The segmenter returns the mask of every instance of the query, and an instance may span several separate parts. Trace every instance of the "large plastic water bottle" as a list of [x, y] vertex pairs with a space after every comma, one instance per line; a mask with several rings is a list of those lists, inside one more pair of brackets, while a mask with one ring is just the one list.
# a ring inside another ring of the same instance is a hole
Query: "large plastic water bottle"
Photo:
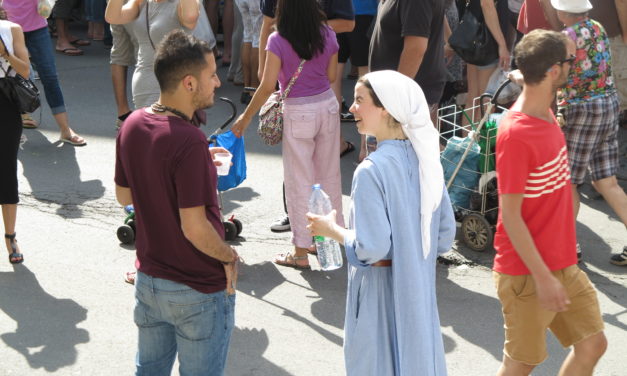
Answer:
[[[343, 264], [343, 260], [339, 245], [334, 239], [319, 236], [315, 236], [314, 239], [318, 257], [318, 260], [322, 270], [328, 271], [340, 268]], [[321, 188], [320, 184], [316, 184], [312, 186], [312, 193], [309, 202], [309, 211], [314, 214], [322, 215], [326, 215], [332, 211], [332, 206], [329, 197]]]

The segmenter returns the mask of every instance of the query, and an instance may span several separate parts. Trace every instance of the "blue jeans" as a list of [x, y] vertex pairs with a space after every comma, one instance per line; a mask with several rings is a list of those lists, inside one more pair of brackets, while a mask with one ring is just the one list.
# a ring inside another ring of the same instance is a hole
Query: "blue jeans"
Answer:
[[85, 6], [86, 20], [94, 22], [104, 22], [104, 18], [106, 6], [107, 5], [105, 0], [85, 0]]
[[136, 304], [134, 312], [134, 320], [139, 329], [138, 348], [136, 359], [136, 375], [164, 376], [170, 375], [177, 351], [180, 365], [179, 372], [181, 376], [209, 375], [214, 376], [223, 376], [232, 329], [234, 325], [234, 317], [235, 295], [227, 295], [226, 290], [210, 294], [201, 293], [185, 285], [171, 281], [153, 277], [138, 271], [135, 284]]
[[47, 27], [24, 33], [26, 45], [28, 50], [31, 55], [31, 61], [39, 75], [44, 88], [46, 99], [51, 110], [54, 115], [66, 112], [63, 95], [58, 80], [53, 49], [51, 39]]

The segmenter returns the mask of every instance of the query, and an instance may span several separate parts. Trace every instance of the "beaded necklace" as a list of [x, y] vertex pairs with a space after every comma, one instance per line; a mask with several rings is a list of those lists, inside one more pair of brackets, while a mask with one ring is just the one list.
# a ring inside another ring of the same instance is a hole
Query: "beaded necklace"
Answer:
[[186, 121], [186, 122], [191, 123], [191, 119], [186, 115], [180, 111], [176, 109], [162, 104], [157, 102], [156, 102], [151, 105], [151, 108], [154, 112], [159, 113], [163, 113], [167, 111], [168, 111], [181, 118]]

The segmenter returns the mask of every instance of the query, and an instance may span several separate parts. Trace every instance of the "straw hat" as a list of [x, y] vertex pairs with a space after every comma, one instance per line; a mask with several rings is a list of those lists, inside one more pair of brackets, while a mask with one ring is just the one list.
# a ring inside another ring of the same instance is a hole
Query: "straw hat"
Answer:
[[593, 7], [589, 0], [551, 0], [551, 5], [557, 10], [566, 12], [571, 13], [584, 13], [588, 11], [593, 8]]

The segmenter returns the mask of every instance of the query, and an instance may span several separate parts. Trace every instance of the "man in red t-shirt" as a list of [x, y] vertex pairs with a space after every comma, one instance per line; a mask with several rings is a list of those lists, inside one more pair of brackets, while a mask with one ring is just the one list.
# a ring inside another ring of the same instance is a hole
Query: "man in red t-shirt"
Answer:
[[498, 375], [528, 375], [535, 367], [546, 359], [546, 329], [550, 329], [564, 347], [575, 347], [561, 367], [559, 375], [591, 375], [598, 360], [603, 354], [607, 345], [596, 292], [586, 275], [577, 267], [575, 224], [565, 139], [550, 108], [555, 97], [556, 89], [565, 83], [574, 57], [575, 46], [563, 34], [551, 31], [535, 30], [525, 36], [515, 49], [515, 58], [524, 79], [523, 90], [519, 98], [502, 120], [498, 130], [496, 150], [496, 165], [500, 207], [494, 246], [497, 252], [494, 263], [494, 275], [499, 299], [502, 303], [505, 326], [504, 360]]
[[212, 106], [215, 88], [220, 86], [213, 54], [206, 43], [178, 30], [167, 35], [157, 49], [154, 68], [161, 90], [159, 100], [150, 107], [137, 110], [126, 119], [117, 137], [115, 182], [117, 199], [123, 205], [134, 204], [136, 217], [136, 244], [139, 267], [136, 278], [136, 303], [134, 318], [139, 331], [136, 362], [138, 375], [169, 375], [177, 352], [181, 374], [223, 375], [230, 336], [234, 325], [234, 314], [237, 253], [224, 242], [224, 230], [220, 217], [217, 195], [217, 175], [204, 134], [189, 121], [195, 110]]

